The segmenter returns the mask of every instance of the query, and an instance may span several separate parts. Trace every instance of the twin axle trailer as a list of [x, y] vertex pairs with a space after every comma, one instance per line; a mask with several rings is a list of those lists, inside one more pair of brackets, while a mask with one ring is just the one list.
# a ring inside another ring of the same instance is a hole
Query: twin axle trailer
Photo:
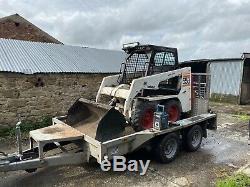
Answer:
[[112, 160], [113, 156], [121, 155], [125, 155], [145, 146], [150, 147], [159, 161], [165, 163], [172, 161], [176, 156], [182, 144], [189, 151], [195, 151], [201, 146], [202, 137], [207, 137], [207, 129], [215, 130], [217, 128], [216, 121], [216, 114], [210, 113], [198, 115], [171, 123], [169, 123], [168, 128], [160, 130], [153, 127], [153, 128], [137, 132], [131, 132], [128, 130], [123, 136], [105, 141], [97, 140], [93, 132], [96, 131], [87, 126], [79, 129], [68, 125], [64, 122], [65, 117], [52, 118], [53, 125], [43, 128], [31, 131], [30, 132], [30, 147], [28, 150], [22, 151], [20, 136], [20, 132], [17, 133], [18, 145], [18, 149], [17, 153], [11, 154], [6, 154], [0, 157], [0, 171], [4, 172], [8, 171], [23, 170], [30, 172], [35, 172], [39, 168], [54, 166], [73, 165], [88, 163], [91, 157], [95, 158], [98, 163], [100, 163], [105, 159]]
[[[39, 129], [30, 132], [30, 149], [22, 151], [20, 127], [18, 122], [17, 127], [18, 150], [15, 154], [4, 154], [0, 159], [0, 171], [26, 170], [28, 172], [34, 172], [38, 168], [75, 164], [80, 164], [89, 162], [90, 158], [95, 158], [97, 162], [101, 164], [104, 159], [112, 160], [115, 156], [125, 155], [143, 147], [150, 148], [155, 155], [156, 159], [163, 163], [167, 163], [175, 159], [180, 147], [184, 147], [187, 151], [195, 151], [200, 147], [203, 137], [207, 137], [207, 129], [216, 129], [216, 114], [209, 113], [209, 75], [200, 73], [192, 73], [190, 67], [180, 68], [178, 61], [177, 49], [163, 46], [145, 45], [141, 45], [138, 43], [124, 45], [123, 49], [128, 55], [121, 67], [120, 74], [104, 77], [96, 97], [96, 102], [85, 100], [87, 99], [78, 99], [71, 107], [65, 117], [52, 118], [53, 125]], [[107, 100], [102, 104], [101, 99]]]

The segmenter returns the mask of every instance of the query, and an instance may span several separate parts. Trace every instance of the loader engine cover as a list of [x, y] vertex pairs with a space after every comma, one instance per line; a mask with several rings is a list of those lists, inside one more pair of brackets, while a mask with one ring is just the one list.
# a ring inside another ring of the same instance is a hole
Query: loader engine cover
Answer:
[[123, 136], [125, 130], [126, 120], [124, 116], [117, 110], [113, 107], [88, 100], [81, 98], [76, 101], [68, 111], [66, 122], [70, 126], [74, 127], [86, 135], [90, 136], [101, 142], [107, 141], [116, 138]]

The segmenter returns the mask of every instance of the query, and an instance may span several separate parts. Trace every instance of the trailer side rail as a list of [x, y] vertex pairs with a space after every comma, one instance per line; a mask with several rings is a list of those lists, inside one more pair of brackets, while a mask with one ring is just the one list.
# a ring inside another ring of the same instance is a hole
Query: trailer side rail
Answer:
[[[163, 130], [149, 129], [138, 132], [125, 136], [107, 141], [102, 143], [101, 146], [102, 146], [101, 151], [102, 151], [97, 160], [99, 163], [103, 160], [106, 155], [108, 159], [112, 159], [113, 156], [119, 155], [123, 155], [131, 152], [138, 148], [145, 143], [155, 137], [161, 135], [173, 132], [186, 128], [195, 124], [197, 124], [201, 123], [206, 122], [211, 119], [216, 119], [216, 114], [203, 114], [189, 118], [177, 121], [175, 125], [175, 126]], [[203, 124], [206, 125], [205, 123]]]

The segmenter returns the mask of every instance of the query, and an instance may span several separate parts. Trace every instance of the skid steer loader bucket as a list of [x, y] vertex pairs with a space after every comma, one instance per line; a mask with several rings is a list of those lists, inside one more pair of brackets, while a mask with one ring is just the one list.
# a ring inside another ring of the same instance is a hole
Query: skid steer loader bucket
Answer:
[[123, 136], [124, 130], [125, 132], [125, 127], [126, 121], [123, 115], [117, 110], [113, 107], [106, 105], [98, 103], [81, 98], [76, 101], [68, 111], [66, 122], [69, 125], [74, 127], [83, 133], [96, 139], [97, 140], [102, 142]]

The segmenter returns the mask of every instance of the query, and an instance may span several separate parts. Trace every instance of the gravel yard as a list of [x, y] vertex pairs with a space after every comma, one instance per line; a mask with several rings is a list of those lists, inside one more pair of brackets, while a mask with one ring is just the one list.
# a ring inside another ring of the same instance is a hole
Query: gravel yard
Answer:
[[[23, 171], [4, 173], [0, 173], [0, 186], [6, 187], [23, 186], [56, 186], [60, 187], [67, 186], [178, 186], [214, 186], [215, 182], [218, 178], [222, 178], [233, 173], [242, 167], [250, 163], [250, 147], [248, 144], [248, 120], [240, 115], [236, 115], [239, 110], [243, 115], [250, 111], [250, 106], [242, 107], [231, 105], [228, 106], [212, 103], [212, 109], [218, 112], [218, 131], [209, 131], [207, 139], [203, 139], [202, 147], [197, 152], [189, 153], [181, 151], [175, 161], [168, 164], [160, 164], [154, 161], [154, 159], [150, 154], [146, 154], [141, 151], [127, 156], [131, 159], [136, 158], [142, 158], [143, 153], [143, 159], [152, 159], [146, 175], [142, 176], [134, 172], [112, 172], [114, 171], [105, 172], [101, 171], [99, 165], [95, 163], [88, 164], [81, 166], [71, 166], [40, 169], [35, 173], [30, 174]], [[14, 151], [13, 144], [6, 143], [0, 143], [0, 150], [4, 150], [9, 152]]]

